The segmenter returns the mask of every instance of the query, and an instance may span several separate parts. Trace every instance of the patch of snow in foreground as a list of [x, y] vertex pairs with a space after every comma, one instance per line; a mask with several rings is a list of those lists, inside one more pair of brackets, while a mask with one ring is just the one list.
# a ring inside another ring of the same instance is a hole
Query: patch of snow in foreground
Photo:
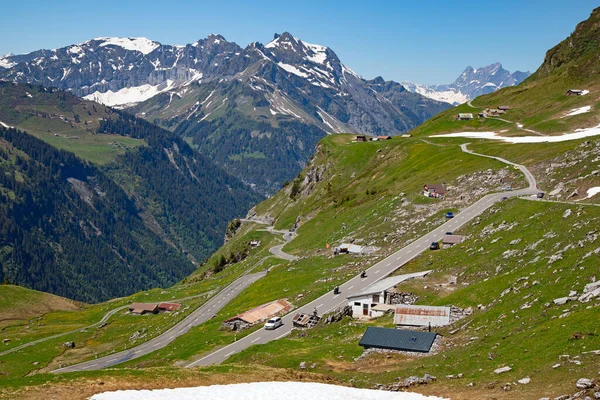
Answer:
[[430, 137], [460, 137], [478, 139], [485, 139], [498, 140], [510, 143], [529, 143], [560, 142], [579, 139], [594, 136], [600, 135], [600, 125], [595, 127], [582, 129], [577, 129], [572, 133], [555, 136], [531, 136], [509, 137], [501, 136], [494, 132], [460, 132], [448, 134], [434, 135]]
[[317, 383], [287, 382], [259, 382], [239, 384], [206, 386], [202, 387], [153, 390], [128, 390], [102, 393], [92, 396], [90, 400], [202, 400], [261, 400], [267, 398], [293, 400], [378, 400], [444, 400], [441, 398], [406, 392], [394, 392], [353, 388]]
[[576, 108], [571, 110], [566, 114], [561, 118], [563, 118], [571, 116], [573, 116], [589, 112], [591, 110], [591, 106], [583, 106], [585, 107]]
[[587, 197], [585, 198], [590, 198], [599, 193], [600, 193], [600, 187], [593, 187], [587, 190]]
[[5, 122], [0, 121], [0, 125], [6, 128], [12, 128], [12, 127], [4, 123]]

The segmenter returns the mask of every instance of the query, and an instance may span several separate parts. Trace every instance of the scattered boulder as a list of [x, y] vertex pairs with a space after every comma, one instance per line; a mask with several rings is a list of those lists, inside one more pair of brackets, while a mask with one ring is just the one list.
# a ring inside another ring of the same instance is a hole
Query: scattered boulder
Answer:
[[302, 362], [301, 362], [299, 366], [301, 370], [302, 369], [306, 369], [306, 362], [304, 361]]
[[531, 381], [532, 380], [528, 377], [524, 378], [523, 378], [517, 381], [520, 384], [529, 384]]
[[509, 366], [504, 366], [506, 367], [502, 367], [495, 370], [494, 371], [495, 374], [499, 374], [510, 371], [513, 369]]
[[576, 383], [576, 387], [580, 389], [588, 389], [593, 387], [594, 386], [594, 382], [590, 379], [586, 378], [580, 378]]
[[76, 347], [75, 342], [71, 341], [66, 341], [68, 342], [63, 343], [63, 346], [67, 348], [71, 348], [71, 349]]
[[433, 382], [438, 378], [429, 374], [424, 374], [423, 377], [411, 376], [403, 380], [401, 378], [397, 378], [398, 382], [386, 386], [382, 384], [379, 388], [383, 390], [398, 391], [402, 389], [408, 388], [412, 386], [420, 385], [424, 385]]
[[553, 300], [553, 301], [555, 305], [563, 305], [567, 303], [567, 302], [571, 300], [571, 298], [569, 297], [563, 297]]

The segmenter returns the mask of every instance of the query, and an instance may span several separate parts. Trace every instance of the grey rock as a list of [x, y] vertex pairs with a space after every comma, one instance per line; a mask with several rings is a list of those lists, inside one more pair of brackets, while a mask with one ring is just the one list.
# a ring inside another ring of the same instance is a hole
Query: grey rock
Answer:
[[576, 383], [576, 387], [580, 389], [588, 389], [594, 386], [594, 382], [590, 379], [586, 378], [580, 378]]

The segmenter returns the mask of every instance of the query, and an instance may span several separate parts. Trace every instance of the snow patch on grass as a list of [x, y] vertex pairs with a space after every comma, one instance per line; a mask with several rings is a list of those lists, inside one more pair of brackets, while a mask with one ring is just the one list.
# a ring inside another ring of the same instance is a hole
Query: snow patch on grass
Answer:
[[573, 116], [589, 112], [591, 110], [591, 106], [583, 106], [585, 107], [576, 108], [571, 110], [562, 117], [560, 118], [570, 117], [568, 116]]
[[460, 132], [448, 134], [434, 135], [430, 137], [458, 137], [478, 139], [483, 139], [498, 140], [509, 143], [542, 143], [546, 142], [551, 143], [580, 139], [588, 137], [600, 135], [600, 125], [595, 127], [582, 129], [577, 129], [571, 133], [554, 136], [531, 136], [509, 137], [502, 136], [495, 132]]
[[425, 396], [417, 393], [401, 392], [393, 392], [354, 388], [316, 383], [288, 382], [258, 382], [240, 384], [207, 386], [191, 388], [165, 389], [159, 390], [128, 390], [102, 393], [92, 396], [90, 400], [196, 400], [200, 399], [221, 400], [261, 400], [267, 398], [284, 398], [288, 400], [303, 400], [308, 399], [321, 400], [423, 400], [444, 400], [439, 397]]

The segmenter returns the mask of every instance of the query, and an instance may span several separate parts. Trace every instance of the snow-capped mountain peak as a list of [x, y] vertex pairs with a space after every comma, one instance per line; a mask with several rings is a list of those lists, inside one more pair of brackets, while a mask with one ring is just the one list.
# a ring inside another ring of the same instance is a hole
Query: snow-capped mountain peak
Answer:
[[[130, 51], [138, 51], [145, 55], [150, 53], [160, 46], [160, 43], [153, 41], [143, 37], [132, 38], [110, 37], [98, 37], [91, 40], [96, 42], [100, 42], [99, 47], [110, 46], [117, 46]], [[86, 44], [91, 42], [86, 42]]]
[[526, 72], [516, 71], [513, 73], [504, 69], [501, 63], [497, 62], [484, 67], [474, 68], [468, 65], [458, 78], [451, 84], [425, 85], [415, 83], [408, 81], [401, 82], [408, 90], [436, 100], [448, 102], [455, 105], [464, 103], [480, 95], [487, 94], [504, 87], [517, 85], [529, 76], [531, 72]]
[[53, 50], [41, 50], [27, 54], [0, 58], [0, 79], [40, 84], [70, 91], [79, 96], [113, 106], [124, 108], [138, 106], [146, 116], [159, 109], [176, 119], [182, 117], [198, 124], [221, 115], [230, 115], [234, 110], [251, 110], [251, 117], [278, 125], [280, 120], [294, 120], [313, 125], [326, 132], [350, 132], [394, 134], [404, 132], [449, 106], [407, 91], [398, 83], [384, 80], [366, 81], [340, 62], [334, 51], [327, 47], [302, 41], [288, 32], [284, 32], [265, 45], [255, 42], [243, 48], [215, 33], [185, 46], [166, 45], [144, 38], [99, 37], [86, 42]]

